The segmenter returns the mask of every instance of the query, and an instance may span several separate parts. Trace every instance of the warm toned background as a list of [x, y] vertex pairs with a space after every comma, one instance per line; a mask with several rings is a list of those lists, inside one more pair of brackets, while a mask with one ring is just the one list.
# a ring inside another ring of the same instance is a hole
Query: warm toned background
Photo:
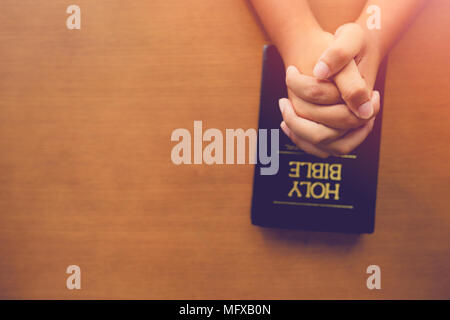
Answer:
[[[0, 298], [261, 298], [265, 299], [338, 298], [450, 298], [450, 119], [450, 73], [449, 60], [450, 0], [434, 0], [391, 54], [388, 72], [381, 152], [375, 235], [359, 236], [259, 229], [251, 225], [249, 219], [253, 166], [174, 166], [170, 159], [172, 129], [193, 127], [193, 120], [203, 120], [204, 128], [249, 128], [257, 125], [262, 46], [266, 41], [246, 1], [168, 0], [105, 1], [2, 0], [0, 15]], [[312, 1], [318, 17], [328, 29], [355, 18], [364, 1]], [[81, 31], [70, 31], [65, 28], [66, 7], [74, 2], [82, 7], [82, 27]], [[369, 291], [366, 287], [366, 266], [377, 263], [382, 269], [382, 291]], [[67, 265], [78, 264], [82, 270], [82, 291], [70, 291], [65, 288]]]

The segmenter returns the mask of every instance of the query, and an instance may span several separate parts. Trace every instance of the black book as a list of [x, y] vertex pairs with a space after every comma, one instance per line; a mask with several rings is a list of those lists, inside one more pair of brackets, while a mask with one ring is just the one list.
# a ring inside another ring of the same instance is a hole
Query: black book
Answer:
[[[301, 150], [280, 130], [279, 153], [279, 172], [275, 175], [261, 175], [261, 163], [255, 165], [251, 218], [253, 225], [265, 227], [296, 229], [329, 232], [356, 233], [372, 233], [374, 229], [378, 169], [384, 85], [387, 64], [384, 60], [379, 70], [375, 87], [380, 92], [381, 106], [372, 131], [363, 143], [348, 155], [323, 159], [307, 154]], [[264, 46], [263, 66], [260, 105], [259, 129], [278, 129], [282, 119], [278, 104], [278, 99], [287, 97], [287, 90], [285, 82], [285, 66], [275, 46]]]

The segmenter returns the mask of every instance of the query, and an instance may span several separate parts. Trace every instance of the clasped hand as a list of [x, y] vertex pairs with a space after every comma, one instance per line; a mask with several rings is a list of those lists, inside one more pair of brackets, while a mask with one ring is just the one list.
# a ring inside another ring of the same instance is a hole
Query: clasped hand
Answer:
[[322, 158], [332, 155], [344, 155], [349, 153], [364, 141], [373, 128], [374, 121], [380, 109], [380, 93], [372, 90], [374, 85], [380, 61], [380, 56], [376, 44], [364, 30], [357, 23], [350, 23], [340, 27], [334, 35], [321, 30], [312, 31], [307, 37], [307, 46], [297, 47], [294, 43], [291, 49], [284, 57], [285, 63], [288, 67], [286, 73], [286, 81], [288, 89], [288, 98], [280, 99], [279, 104], [283, 119], [280, 126], [286, 135], [300, 148], [304, 151]]

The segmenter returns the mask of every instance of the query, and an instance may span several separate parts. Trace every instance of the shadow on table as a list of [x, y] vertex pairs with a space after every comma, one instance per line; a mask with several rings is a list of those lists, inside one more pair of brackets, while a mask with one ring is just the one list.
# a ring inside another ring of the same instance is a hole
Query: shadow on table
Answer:
[[361, 243], [364, 235], [358, 234], [348, 234], [338, 233], [318, 232], [291, 230], [279, 229], [261, 228], [261, 233], [264, 239], [271, 242], [281, 242], [288, 245], [321, 247], [323, 246], [330, 247], [344, 247], [351, 248], [356, 246]]

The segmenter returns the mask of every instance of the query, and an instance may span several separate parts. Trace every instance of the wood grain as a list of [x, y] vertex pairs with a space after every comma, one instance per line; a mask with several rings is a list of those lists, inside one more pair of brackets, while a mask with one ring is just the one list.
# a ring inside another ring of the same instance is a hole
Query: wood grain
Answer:
[[[242, 0], [212, 1], [191, 0], [107, 1], [76, 0], [82, 11], [82, 29], [70, 32], [65, 26], [67, 1], [2, 0], [0, 19], [0, 298], [63, 299], [101, 298], [174, 299], [323, 299], [450, 298], [450, 231], [449, 92], [449, 1], [433, 0], [392, 53], [388, 69], [377, 204], [376, 231], [373, 235], [359, 236], [260, 229], [251, 225], [249, 219], [253, 169], [251, 165], [221, 166], [174, 166], [170, 159], [172, 129], [193, 127], [193, 120], [202, 120], [205, 128], [255, 128], [257, 124], [262, 47], [266, 39], [248, 5]], [[313, 3], [313, 9], [326, 28], [331, 28], [356, 16], [362, 1], [341, 3], [320, 0]], [[366, 267], [372, 263], [382, 267], [382, 290], [372, 292], [366, 288]], [[72, 264], [80, 265], [82, 272], [82, 290], [67, 291], [65, 269]]]

